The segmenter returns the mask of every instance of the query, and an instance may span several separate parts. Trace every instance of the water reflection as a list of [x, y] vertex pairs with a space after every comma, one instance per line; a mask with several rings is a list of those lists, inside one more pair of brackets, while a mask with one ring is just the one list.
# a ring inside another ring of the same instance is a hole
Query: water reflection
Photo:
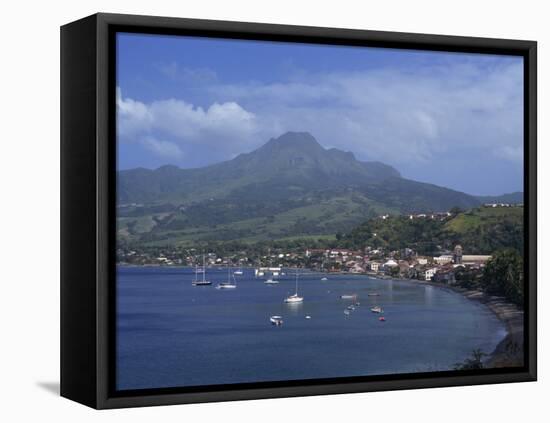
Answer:
[[285, 308], [288, 312], [289, 314], [293, 315], [304, 314], [302, 313], [303, 307], [303, 303], [301, 302], [297, 302], [299, 303], [283, 303], [285, 304]]
[[394, 281], [390, 279], [387, 284], [388, 297], [391, 303], [392, 302], [393, 302], [394, 297], [393, 296]]
[[426, 287], [425, 285], [424, 293], [425, 305], [432, 306], [433, 302], [434, 291], [433, 286], [427, 285]]

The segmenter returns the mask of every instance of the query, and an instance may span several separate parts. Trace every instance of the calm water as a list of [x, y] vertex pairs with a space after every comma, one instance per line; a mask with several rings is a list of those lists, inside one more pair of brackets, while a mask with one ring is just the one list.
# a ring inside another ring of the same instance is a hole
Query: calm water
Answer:
[[[378, 280], [363, 276], [327, 275], [328, 281], [319, 280], [323, 275], [305, 274], [300, 277], [299, 293], [306, 298], [301, 306], [283, 304], [283, 299], [294, 291], [293, 275], [281, 278], [280, 285], [269, 286], [253, 276], [253, 270], [245, 268], [243, 276], [238, 276], [238, 288], [234, 290], [217, 290], [214, 285], [227, 278], [227, 271], [208, 269], [207, 277], [215, 283], [209, 287], [192, 287], [194, 271], [186, 268], [122, 268], [118, 269], [117, 298], [117, 389], [134, 389], [351, 376], [445, 370], [462, 361], [476, 348], [490, 353], [505, 334], [504, 327], [486, 307], [447, 290], [404, 281]], [[350, 301], [339, 299], [340, 295], [357, 293], [360, 306], [348, 316], [343, 313]], [[386, 322], [380, 322], [377, 315], [368, 310], [374, 305], [383, 306]], [[282, 315], [285, 323], [279, 328], [268, 323], [271, 315]], [[380, 297], [368, 297], [367, 292], [378, 292]]]

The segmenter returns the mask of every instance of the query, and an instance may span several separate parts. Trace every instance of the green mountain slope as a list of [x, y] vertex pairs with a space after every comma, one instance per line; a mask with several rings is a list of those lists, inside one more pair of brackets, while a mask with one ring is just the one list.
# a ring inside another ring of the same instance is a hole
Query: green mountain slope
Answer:
[[362, 248], [366, 245], [397, 250], [409, 247], [414, 249], [423, 254], [435, 254], [441, 249], [452, 249], [454, 245], [461, 244], [466, 254], [491, 254], [495, 251], [504, 248], [514, 248], [523, 254], [524, 244], [523, 207], [479, 207], [446, 218], [440, 217], [433, 218], [427, 217], [411, 219], [407, 216], [395, 216], [384, 219], [376, 218], [368, 220], [354, 229], [342, 239], [343, 245], [355, 248]]
[[117, 185], [119, 234], [129, 239], [150, 243], [191, 243], [196, 240], [270, 239], [301, 235], [324, 235], [347, 231], [366, 219], [380, 214], [422, 211], [446, 211], [453, 207], [470, 208], [480, 204], [477, 198], [460, 192], [403, 178], [393, 167], [377, 162], [363, 162], [356, 159], [352, 153], [333, 149], [325, 149], [308, 133], [290, 132], [268, 142], [256, 150], [228, 161], [197, 169], [183, 169], [173, 166], [164, 166], [156, 170], [138, 169], [119, 171]]

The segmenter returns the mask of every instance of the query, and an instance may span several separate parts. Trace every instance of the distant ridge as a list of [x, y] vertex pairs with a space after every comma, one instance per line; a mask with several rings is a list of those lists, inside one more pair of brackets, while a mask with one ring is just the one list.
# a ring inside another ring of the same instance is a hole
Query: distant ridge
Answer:
[[489, 203], [499, 203], [516, 204], [520, 204], [524, 202], [524, 196], [523, 192], [514, 192], [495, 196], [475, 196], [479, 201], [484, 204]]

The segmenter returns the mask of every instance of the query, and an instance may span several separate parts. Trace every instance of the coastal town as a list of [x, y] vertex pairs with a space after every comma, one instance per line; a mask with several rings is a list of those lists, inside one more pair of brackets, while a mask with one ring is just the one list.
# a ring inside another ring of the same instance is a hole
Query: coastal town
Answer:
[[[464, 254], [461, 245], [456, 245], [454, 250], [434, 257], [422, 256], [409, 248], [398, 251], [385, 251], [367, 246], [362, 250], [336, 249], [307, 249], [302, 252], [276, 252], [262, 257], [258, 260], [251, 261], [244, 253], [223, 257], [211, 252], [205, 254], [206, 265], [212, 267], [254, 267], [261, 269], [301, 268], [316, 272], [331, 273], [367, 274], [383, 278], [396, 278], [413, 279], [454, 284], [460, 272], [467, 271], [471, 274], [480, 273], [486, 262], [492, 257], [488, 255], [478, 255]], [[152, 258], [145, 254], [139, 254], [134, 251], [127, 252], [128, 264], [135, 264], [139, 262], [146, 265], [173, 266], [193, 266], [197, 264], [202, 264], [202, 254], [196, 254], [192, 251], [184, 257], [175, 257], [175, 252], [164, 254]]]
[[[337, 248], [299, 248], [269, 247], [263, 251], [247, 248], [239, 251], [217, 252], [211, 249], [189, 248], [170, 246], [147, 249], [139, 249], [128, 247], [119, 247], [117, 251], [117, 263], [123, 265], [168, 266], [193, 266], [205, 264], [210, 267], [247, 267], [259, 269], [281, 268], [298, 268], [313, 272], [330, 273], [365, 274], [382, 278], [412, 279], [429, 282], [437, 282], [452, 285], [466, 276], [470, 281], [481, 275], [485, 264], [491, 259], [491, 255], [483, 254], [472, 254], [457, 243], [452, 248], [444, 249], [438, 246], [437, 254], [428, 255], [419, 253], [413, 248], [405, 248], [394, 250], [372, 245], [364, 245], [361, 249]], [[444, 221], [453, 216], [450, 212], [409, 214], [405, 216], [407, 220], [435, 220]], [[482, 206], [486, 208], [499, 208], [522, 207], [522, 204], [491, 203]], [[388, 214], [377, 217], [381, 220], [390, 219]]]

